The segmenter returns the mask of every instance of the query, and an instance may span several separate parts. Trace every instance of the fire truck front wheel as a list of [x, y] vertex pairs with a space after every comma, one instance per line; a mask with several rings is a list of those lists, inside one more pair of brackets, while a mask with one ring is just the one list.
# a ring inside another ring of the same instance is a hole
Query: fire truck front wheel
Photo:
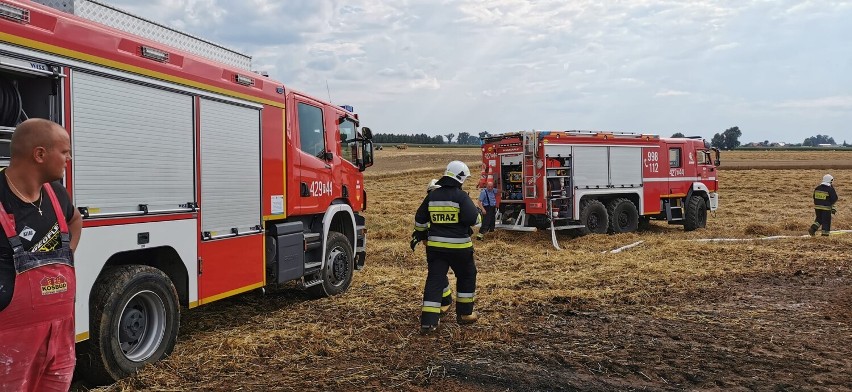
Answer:
[[326, 241], [326, 258], [324, 267], [321, 272], [322, 283], [308, 288], [308, 293], [314, 297], [318, 298], [341, 294], [347, 290], [351, 284], [353, 276], [354, 264], [354, 256], [352, 246], [347, 237], [342, 233], [330, 231]]
[[84, 356], [78, 365], [90, 381], [102, 384], [128, 376], [146, 364], [158, 361], [171, 353], [176, 343], [179, 325], [179, 306], [177, 292], [170, 279], [159, 269], [141, 265], [126, 265], [112, 268], [104, 272], [98, 280], [91, 302], [90, 338], [87, 342]]
[[580, 213], [580, 220], [585, 227], [580, 231], [583, 235], [592, 233], [597, 234], [607, 234], [609, 223], [609, 218], [607, 210], [603, 203], [597, 199], [583, 201]]
[[706, 227], [707, 216], [706, 201], [699, 195], [692, 195], [688, 201], [684, 222], [684, 231], [692, 231], [697, 229]]

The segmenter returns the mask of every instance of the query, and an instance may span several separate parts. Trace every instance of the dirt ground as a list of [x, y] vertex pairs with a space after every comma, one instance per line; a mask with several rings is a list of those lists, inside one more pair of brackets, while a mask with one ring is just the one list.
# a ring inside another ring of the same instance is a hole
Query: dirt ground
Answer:
[[[425, 257], [422, 247], [413, 252], [407, 247], [414, 213], [430, 178], [439, 177], [446, 162], [459, 156], [475, 168], [479, 149], [411, 149], [403, 151], [380, 150], [366, 180], [370, 203], [365, 214], [369, 229], [367, 268], [356, 273], [351, 289], [341, 296], [313, 301], [291, 286], [244, 294], [184, 313], [178, 345], [172, 357], [102, 390], [388, 391], [524, 391], [705, 390], [852, 391], [852, 234], [839, 233], [826, 238], [802, 236], [813, 218], [810, 194], [826, 170], [812, 168], [772, 170], [720, 170], [720, 209], [709, 217], [707, 229], [686, 233], [680, 227], [654, 222], [648, 232], [617, 235], [557, 236], [563, 251], [552, 247], [549, 233], [498, 232], [475, 244], [478, 273], [477, 307], [483, 318], [472, 326], [459, 326], [452, 317], [445, 318], [435, 336], [421, 336], [416, 332], [425, 273]], [[852, 169], [831, 169], [841, 199], [833, 227], [838, 230], [852, 230]], [[852, 151], [826, 157], [751, 155], [753, 161], [852, 161]], [[748, 152], [722, 155], [730, 160], [750, 161]], [[707, 238], [751, 239], [737, 242], [695, 242]], [[644, 243], [616, 254], [608, 251], [639, 241]], [[464, 189], [476, 194], [470, 181]], [[759, 239], [768, 236], [786, 236], [779, 239]]]

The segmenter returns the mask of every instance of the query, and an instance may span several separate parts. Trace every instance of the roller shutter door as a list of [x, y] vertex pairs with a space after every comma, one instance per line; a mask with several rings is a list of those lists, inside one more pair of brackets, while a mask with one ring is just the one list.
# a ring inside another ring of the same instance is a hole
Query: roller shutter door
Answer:
[[642, 182], [642, 156], [640, 147], [610, 147], [609, 153], [610, 157], [610, 184], [616, 187], [638, 187]]
[[609, 178], [608, 155], [607, 147], [584, 147], [573, 146], [573, 173], [575, 186], [582, 187], [606, 187], [609, 183]]
[[260, 194], [260, 110], [207, 99], [202, 99], [200, 104], [201, 160], [201, 206], [202, 232], [206, 238], [211, 238], [259, 231], [261, 215]]
[[140, 205], [146, 206], [149, 212], [187, 210], [186, 204], [195, 201], [194, 162], [193, 100], [190, 96], [119, 80], [78, 72], [72, 76], [72, 111], [73, 185], [75, 204], [80, 207], [87, 207], [91, 215], [129, 214], [140, 213]]

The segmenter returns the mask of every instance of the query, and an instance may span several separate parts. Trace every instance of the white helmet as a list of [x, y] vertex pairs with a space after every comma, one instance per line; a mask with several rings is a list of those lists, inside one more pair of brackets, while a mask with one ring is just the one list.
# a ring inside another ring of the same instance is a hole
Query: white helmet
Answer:
[[427, 193], [438, 188], [440, 188], [440, 185], [437, 184], [438, 179], [432, 179], [429, 183], [426, 189]]
[[831, 184], [833, 180], [833, 176], [829, 174], [825, 174], [821, 183], [830, 185]]
[[458, 161], [451, 161], [448, 165], [444, 176], [450, 177], [456, 180], [462, 185], [466, 179], [470, 175], [470, 171], [468, 167], [464, 162]]

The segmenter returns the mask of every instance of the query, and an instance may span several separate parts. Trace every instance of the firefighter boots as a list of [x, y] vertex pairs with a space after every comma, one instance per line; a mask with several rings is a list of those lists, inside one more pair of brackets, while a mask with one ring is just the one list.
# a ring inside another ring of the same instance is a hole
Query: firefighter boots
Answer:
[[819, 227], [819, 223], [813, 223], [808, 230], [809, 235], [811, 236], [815, 236], [816, 232]]
[[478, 319], [478, 313], [476, 312], [471, 313], [473, 314], [466, 315], [458, 314], [457, 317], [457, 323], [462, 325], [475, 323]]
[[435, 325], [421, 325], [420, 328], [420, 334], [423, 335], [428, 335], [436, 331], [438, 326], [438, 324], [433, 324]]

